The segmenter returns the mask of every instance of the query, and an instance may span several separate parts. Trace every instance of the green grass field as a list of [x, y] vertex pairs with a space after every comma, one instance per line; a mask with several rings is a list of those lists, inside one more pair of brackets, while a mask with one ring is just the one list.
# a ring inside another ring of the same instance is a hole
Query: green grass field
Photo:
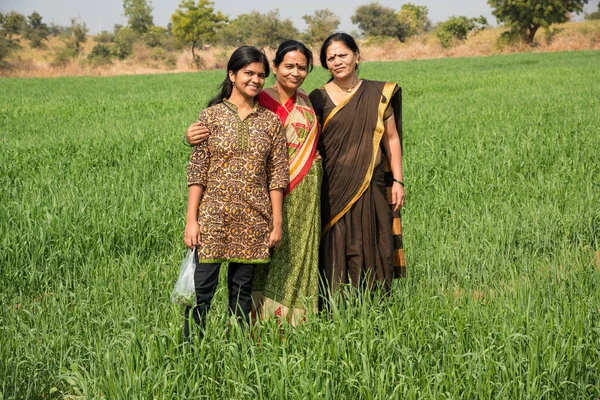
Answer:
[[[0, 89], [0, 399], [46, 398], [327, 399], [600, 399], [600, 69], [600, 51], [361, 64], [361, 77], [397, 81], [404, 89], [404, 164], [407, 200], [403, 215], [408, 278], [396, 281], [392, 297], [352, 298], [329, 318], [315, 316], [294, 331], [286, 330], [283, 341], [274, 322], [259, 327], [260, 345], [237, 330], [225, 335], [225, 289], [220, 289], [209, 319], [207, 339], [190, 346], [182, 343], [182, 309], [170, 303], [169, 296], [185, 251], [182, 238], [186, 204], [185, 170], [190, 151], [180, 138], [224, 77], [224, 72], [103, 78], [1, 79]], [[309, 91], [325, 82], [328, 74], [319, 67], [310, 74], [304, 89]]]

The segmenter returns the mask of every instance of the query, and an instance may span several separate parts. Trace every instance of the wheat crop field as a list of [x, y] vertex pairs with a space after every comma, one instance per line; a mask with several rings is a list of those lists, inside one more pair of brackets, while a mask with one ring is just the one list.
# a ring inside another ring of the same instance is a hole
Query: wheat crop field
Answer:
[[[225, 76], [223, 71], [118, 77], [89, 77], [38, 79], [0, 78], [0, 399], [600, 399], [600, 85], [600, 51], [585, 51], [361, 64], [360, 77], [398, 82], [403, 89], [405, 205], [403, 215], [407, 278], [396, 280], [390, 296], [350, 294], [327, 315], [312, 315], [295, 330], [268, 320], [256, 327], [252, 336], [234, 326], [226, 332], [226, 287], [220, 286], [208, 319], [206, 337], [188, 344], [182, 339], [183, 311], [169, 299], [185, 250], [183, 239], [187, 193], [185, 171], [191, 150], [180, 139]], [[303, 87], [307, 92], [327, 82], [327, 72], [316, 66]]]

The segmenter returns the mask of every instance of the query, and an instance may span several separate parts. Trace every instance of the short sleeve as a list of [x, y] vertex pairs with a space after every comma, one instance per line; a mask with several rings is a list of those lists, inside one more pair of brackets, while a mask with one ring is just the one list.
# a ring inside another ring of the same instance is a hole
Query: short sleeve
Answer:
[[[187, 169], [187, 186], [196, 185], [201, 185], [206, 187], [208, 175], [208, 171], [210, 162], [210, 151], [208, 145], [208, 139], [194, 146]], [[198, 119], [203, 125], [208, 127], [206, 116], [206, 110], [199, 115]]]
[[289, 166], [287, 146], [284, 129], [279, 119], [280, 118], [275, 118], [276, 127], [273, 135], [271, 149], [267, 162], [267, 184], [269, 190], [284, 189], [288, 186], [289, 180]]
[[394, 110], [392, 105], [390, 101], [384, 113], [384, 120], [386, 120], [391, 117], [394, 113]]

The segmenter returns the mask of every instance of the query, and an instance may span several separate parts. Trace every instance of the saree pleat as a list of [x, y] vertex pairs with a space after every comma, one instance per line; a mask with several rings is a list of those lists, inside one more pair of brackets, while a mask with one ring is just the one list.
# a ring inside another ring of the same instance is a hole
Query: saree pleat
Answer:
[[337, 291], [340, 284], [351, 284], [370, 291], [375, 290], [377, 285], [382, 285], [385, 290], [389, 289], [394, 276], [393, 253], [394, 247], [392, 231], [392, 214], [386, 200], [383, 170], [383, 165], [379, 165], [374, 171], [373, 182], [347, 213], [323, 235], [321, 243], [320, 260], [323, 277], [332, 291]]

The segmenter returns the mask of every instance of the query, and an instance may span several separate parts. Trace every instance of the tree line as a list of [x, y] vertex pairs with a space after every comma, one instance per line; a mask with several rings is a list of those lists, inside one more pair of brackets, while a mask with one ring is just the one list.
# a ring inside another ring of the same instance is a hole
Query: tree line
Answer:
[[[167, 52], [189, 47], [195, 64], [199, 67], [202, 61], [198, 50], [212, 45], [235, 46], [247, 44], [263, 48], [277, 46], [283, 39], [298, 38], [311, 46], [317, 46], [329, 35], [337, 30], [340, 22], [339, 17], [327, 8], [302, 16], [308, 27], [301, 33], [289, 19], [281, 19], [278, 9], [266, 12], [253, 11], [230, 18], [215, 10], [213, 0], [183, 0], [172, 16], [166, 27], [155, 26], [153, 18], [151, 0], [123, 0], [123, 12], [127, 20], [127, 26], [115, 25], [112, 32], [103, 31], [93, 38], [97, 43], [87, 58], [93, 63], [110, 62], [111, 57], [123, 59], [132, 55], [134, 43], [140, 42], [152, 49], [157, 57], [164, 57]], [[487, 27], [488, 23], [484, 17], [470, 18], [463, 16], [454, 16], [434, 26], [429, 18], [427, 7], [410, 3], [403, 4], [398, 10], [374, 2], [357, 7], [351, 20], [360, 30], [353, 33], [363, 38], [394, 38], [402, 42], [411, 37], [433, 30], [443, 47], [448, 48]], [[580, 13], [588, 0], [488, 0], [496, 19], [507, 28], [501, 39], [507, 41], [523, 41], [533, 45], [538, 28], [547, 28], [552, 24], [568, 21], [571, 13]], [[10, 53], [20, 49], [16, 37], [26, 38], [33, 48], [45, 47], [49, 37], [54, 36], [60, 37], [66, 44], [65, 48], [56, 54], [54, 64], [60, 64], [81, 53], [81, 44], [85, 42], [89, 31], [84, 22], [72, 18], [70, 26], [46, 25], [37, 11], [28, 16], [12, 11], [0, 16], [0, 64]], [[587, 20], [597, 18], [600, 13], [600, 5], [598, 13], [585, 14]]]

